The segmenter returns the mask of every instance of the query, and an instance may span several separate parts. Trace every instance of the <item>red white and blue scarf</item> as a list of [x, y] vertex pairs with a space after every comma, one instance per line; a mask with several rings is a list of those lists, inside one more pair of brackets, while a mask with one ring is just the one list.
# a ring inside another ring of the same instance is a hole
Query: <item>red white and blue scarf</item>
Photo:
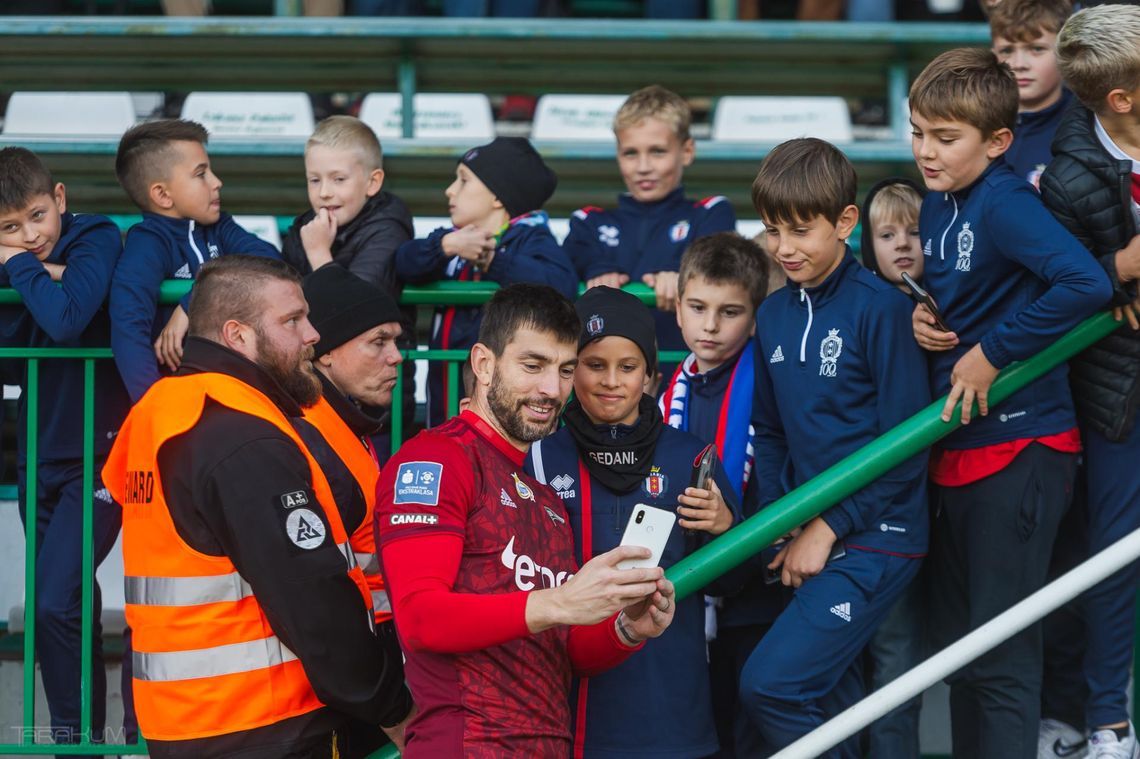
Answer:
[[[736, 497], [740, 499], [751, 475], [754, 459], [752, 440], [754, 431], [750, 422], [754, 383], [754, 366], [753, 345], [750, 339], [736, 362], [719, 410], [715, 444], [726, 474], [736, 491]], [[659, 407], [667, 425], [688, 432], [688, 398], [691, 379], [698, 374], [695, 354], [690, 354], [678, 367], [660, 399]]]

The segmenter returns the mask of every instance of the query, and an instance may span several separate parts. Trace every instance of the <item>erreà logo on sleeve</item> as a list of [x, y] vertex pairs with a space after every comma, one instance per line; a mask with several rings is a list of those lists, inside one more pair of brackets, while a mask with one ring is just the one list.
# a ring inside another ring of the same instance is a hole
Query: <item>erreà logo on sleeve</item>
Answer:
[[508, 569], [513, 571], [515, 585], [519, 590], [528, 591], [538, 588], [551, 588], [560, 586], [574, 575], [565, 571], [556, 572], [549, 568], [537, 564], [533, 558], [526, 554], [517, 554], [514, 547], [515, 539], [513, 535], [501, 554], [501, 562]]

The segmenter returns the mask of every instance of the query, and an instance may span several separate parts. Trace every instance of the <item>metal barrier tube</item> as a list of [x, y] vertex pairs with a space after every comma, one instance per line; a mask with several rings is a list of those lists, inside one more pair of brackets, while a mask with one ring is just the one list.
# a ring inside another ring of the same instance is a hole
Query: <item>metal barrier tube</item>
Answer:
[[26, 407], [27, 419], [25, 481], [25, 534], [26, 558], [25, 562], [24, 655], [23, 711], [24, 717], [21, 744], [30, 745], [33, 741], [35, 718], [35, 636], [37, 533], [38, 511], [37, 507], [38, 417], [39, 360], [29, 358], [27, 369], [27, 383], [29, 394]]
[[[80, 718], [81, 744], [90, 744], [97, 731], [92, 724], [93, 679], [92, 675], [93, 617], [93, 583], [94, 577], [93, 544], [94, 440], [94, 359], [84, 359], [83, 449], [82, 484], [82, 544], [81, 611]], [[105, 725], [99, 725], [97, 729], [101, 736]]]
[[805, 759], [819, 755], [885, 714], [990, 650], [1125, 566], [1140, 558], [1140, 528], [1084, 562], [917, 666], [776, 754], [772, 759]]

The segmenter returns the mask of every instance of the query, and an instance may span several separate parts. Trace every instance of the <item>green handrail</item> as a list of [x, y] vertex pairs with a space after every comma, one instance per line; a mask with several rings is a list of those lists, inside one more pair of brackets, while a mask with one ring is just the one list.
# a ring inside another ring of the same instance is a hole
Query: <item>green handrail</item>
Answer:
[[[871, 483], [907, 459], [919, 453], [959, 427], [961, 408], [960, 402], [948, 423], [941, 420], [944, 397], [771, 504], [758, 513], [686, 557], [668, 569], [665, 575], [675, 584], [678, 599], [692, 594], [770, 545], [790, 530], [817, 516], [831, 506]], [[1011, 365], [1001, 372], [989, 393], [990, 405], [994, 406], [1051, 369], [1116, 330], [1121, 325], [1108, 313], [1100, 313], [1084, 321], [1052, 345], [1028, 360]], [[392, 759], [399, 755], [391, 745], [371, 754], [370, 759]]]

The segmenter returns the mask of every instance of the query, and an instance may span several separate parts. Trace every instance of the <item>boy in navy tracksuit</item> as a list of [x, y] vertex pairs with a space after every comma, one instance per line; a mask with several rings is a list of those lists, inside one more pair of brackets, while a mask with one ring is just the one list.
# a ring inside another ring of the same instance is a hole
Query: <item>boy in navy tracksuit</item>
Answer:
[[115, 272], [110, 295], [111, 343], [115, 360], [133, 402], [138, 400], [160, 376], [163, 365], [173, 371], [180, 362], [182, 341], [188, 325], [186, 311], [189, 295], [171, 311], [158, 309], [159, 288], [164, 279], [193, 279], [203, 262], [226, 254], [246, 254], [278, 258], [275, 247], [241, 228], [230, 215], [220, 212], [220, 181], [211, 170], [205, 147], [208, 135], [204, 127], [194, 122], [170, 119], [141, 124], [126, 131], [120, 142], [116, 159], [116, 176], [129, 197], [143, 211], [143, 221], [128, 230], [123, 253]]
[[695, 201], [685, 197], [681, 184], [683, 172], [694, 161], [695, 149], [690, 133], [691, 112], [685, 99], [655, 84], [634, 92], [618, 111], [614, 122], [619, 170], [628, 192], [619, 196], [617, 208], [610, 210], [590, 206], [574, 211], [563, 247], [572, 261], [580, 279], [589, 287], [600, 284], [618, 288], [631, 281], [642, 282], [654, 288], [657, 296], [656, 326], [660, 350], [684, 350], [685, 345], [673, 314], [677, 292], [677, 275], [681, 257], [691, 241], [707, 234], [735, 229], [736, 218], [730, 203], [720, 195]]
[[[925, 362], [910, 333], [910, 303], [899, 290], [861, 267], [845, 244], [858, 219], [855, 171], [837, 148], [814, 138], [780, 144], [764, 161], [753, 185], [753, 201], [766, 226], [768, 250], [788, 275], [788, 286], [770, 295], [758, 310], [755, 343], [756, 388], [753, 412], [756, 496], [762, 509], [911, 416], [929, 403]], [[801, 527], [767, 566], [784, 584], [796, 589], [791, 601], [750, 656], [741, 677], [741, 699], [751, 719], [772, 750], [787, 746], [863, 697], [860, 654], [881, 621], [915, 575], [927, 547], [926, 456], [921, 452]], [[859, 757], [857, 735], [829, 751], [828, 757]]]
[[[923, 305], [916, 308], [913, 319], [914, 335], [929, 354], [932, 391], [938, 396], [949, 391], [942, 418], [949, 423], [955, 403], [962, 400], [961, 428], [943, 440], [930, 459], [934, 518], [930, 626], [936, 645], [942, 648], [1041, 587], [1045, 579], [1059, 522], [1069, 503], [1075, 459], [1080, 443], [1064, 365], [1055, 368], [992, 409], [986, 395], [1000, 368], [1038, 353], [1107, 301], [1112, 293], [1105, 273], [1080, 245], [1043, 207], [1036, 193], [1002, 161], [1016, 118], [1019, 94], [1012, 73], [989, 51], [959, 48], [940, 55], [916, 79], [910, 94], [914, 154], [928, 190], [919, 219], [925, 257], [925, 283], [952, 332], [939, 331]], [[949, 677], [954, 754], [963, 757], [1034, 757], [1037, 749], [1042, 661], [1041, 625], [1035, 624]], [[980, 416], [971, 411], [977, 399]]]
[[1011, 0], [995, 5], [989, 15], [993, 50], [1000, 61], [1010, 66], [1017, 80], [1019, 98], [1018, 113], [1013, 142], [1004, 157], [1015, 173], [1037, 188], [1045, 168], [1052, 158], [1051, 143], [1063, 116], [1073, 101], [1072, 93], [1064, 88], [1055, 53], [1057, 35], [1071, 11], [1072, 3], [1067, 0]]
[[[426, 238], [406, 242], [396, 252], [396, 273], [402, 281], [413, 284], [442, 280], [463, 281], [493, 281], [504, 285], [527, 282], [551, 285], [572, 300], [577, 294], [577, 281], [570, 263], [549, 230], [547, 214], [540, 209], [555, 191], [557, 177], [525, 138], [497, 138], [489, 144], [470, 149], [458, 162], [455, 181], [446, 189], [452, 226], [435, 230]], [[482, 313], [481, 307], [438, 307], [433, 318], [430, 347], [434, 349], [469, 349], [476, 341]], [[444, 362], [432, 362], [428, 384], [428, 427], [438, 425], [446, 419], [446, 398], [452, 393], [462, 394], [462, 388], [448, 388]]]
[[[56, 743], [74, 743], [85, 737], [100, 741], [105, 720], [106, 679], [102, 656], [99, 584], [94, 584], [92, 660], [92, 734], [84, 737], [80, 723], [80, 679], [83, 482], [84, 364], [82, 360], [41, 360], [38, 381], [36, 500], [36, 645]], [[25, 304], [5, 308], [0, 321], [0, 343], [6, 347], [106, 347], [110, 327], [104, 307], [122, 240], [117, 226], [104, 216], [67, 213], [64, 184], [54, 184], [46, 167], [29, 150], [12, 147], [0, 151], [0, 286], [16, 289]], [[112, 548], [121, 523], [121, 513], [100, 482], [101, 463], [129, 406], [124, 389], [111, 362], [96, 362], [94, 405], [94, 481], [92, 494], [94, 571]], [[25, 362], [10, 362], [21, 390], [17, 427], [19, 510], [26, 523], [28, 401], [31, 391]]]
[[[667, 425], [688, 432], [707, 443], [714, 443], [738, 503], [755, 505], [754, 491], [751, 413], [754, 390], [753, 336], [755, 329], [755, 312], [767, 293], [769, 257], [756, 243], [730, 231], [699, 237], [684, 254], [680, 263], [676, 316], [686, 344], [692, 351], [665, 383], [659, 405]], [[714, 711], [722, 757], [753, 755], [762, 744], [740, 709], [738, 697], [740, 671], [752, 650], [782, 610], [788, 595], [783, 586], [765, 584], [758, 575], [730, 597], [705, 599], [713, 605], [709, 657]]]
[[[694, 464], [708, 446], [693, 436], [664, 425], [655, 400], [642, 391], [654, 371], [656, 352], [653, 313], [633, 295], [604, 286], [589, 290], [575, 305], [583, 325], [574, 380], [575, 397], [563, 415], [564, 428], [531, 446], [526, 468], [562, 498], [573, 528], [578, 561], [583, 562], [618, 545], [635, 506], [642, 504], [679, 513], [660, 562], [668, 568], [713, 536], [725, 532], [738, 517], [735, 495], [722, 467], [714, 462], [713, 481], [708, 490], [689, 487]], [[575, 756], [612, 759], [634, 756], [681, 758], [707, 757], [717, 750], [704, 631], [704, 602], [699, 593], [679, 601], [672, 626], [639, 655], [598, 676], [575, 681], [571, 701]]]
[[[1140, 101], [1126, 94], [1133, 85], [1132, 73], [1140, 69], [1140, 7], [1108, 6], [1084, 9], [1067, 21], [1058, 38], [1057, 51], [1061, 71], [1080, 102], [1067, 114], [1054, 140], [1055, 158], [1041, 179], [1042, 202], [1091, 254], [1112, 283], [1116, 319], [1130, 322], [1070, 361], [1070, 381], [1085, 452], [1089, 550], [1097, 553], [1140, 526], [1140, 480], [1135, 467], [1140, 458], [1140, 300], [1136, 293], [1140, 275], [1140, 149]], [[1135, 631], [1134, 601], [1140, 574], [1140, 564], [1134, 564], [1099, 583], [1081, 599], [1088, 633], [1082, 674], [1089, 688], [1087, 705], [1071, 724], [1089, 730], [1091, 757], [1136, 757], [1140, 752], [1134, 729], [1129, 723], [1128, 696]]]

